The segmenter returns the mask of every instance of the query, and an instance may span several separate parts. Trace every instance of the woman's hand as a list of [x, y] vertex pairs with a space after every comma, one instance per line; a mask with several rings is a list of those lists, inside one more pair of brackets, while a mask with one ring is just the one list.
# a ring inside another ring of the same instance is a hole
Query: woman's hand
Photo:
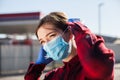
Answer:
[[39, 52], [38, 57], [36, 61], [36, 64], [48, 64], [54, 60], [52, 58], [48, 58], [46, 57], [46, 53], [44, 49], [42, 48], [44, 47], [41, 47]]

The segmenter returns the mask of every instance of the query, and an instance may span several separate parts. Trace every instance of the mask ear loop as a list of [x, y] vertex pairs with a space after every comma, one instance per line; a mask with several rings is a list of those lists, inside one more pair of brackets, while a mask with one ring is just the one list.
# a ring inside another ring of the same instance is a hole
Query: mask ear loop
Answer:
[[[72, 49], [72, 43], [71, 45], [72, 42], [71, 41], [68, 43], [69, 45], [68, 53], [70, 54]], [[68, 26], [63, 32], [61, 35], [61, 36], [64, 35], [64, 33], [68, 30], [66, 29], [71, 30], [71, 26]]]
[[67, 30], [67, 29], [71, 29], [71, 26], [68, 26], [63, 32], [61, 35], [62, 37], [64, 34]]

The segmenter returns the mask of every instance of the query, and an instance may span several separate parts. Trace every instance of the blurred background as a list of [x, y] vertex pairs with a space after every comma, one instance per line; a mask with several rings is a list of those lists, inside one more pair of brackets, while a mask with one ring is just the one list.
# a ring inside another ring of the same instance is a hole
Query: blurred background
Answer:
[[[40, 45], [38, 42], [34, 32], [35, 32], [35, 30], [38, 25], [40, 19], [47, 14], [53, 11], [60, 11], [65, 12], [68, 16], [68, 18], [73, 20], [75, 19], [79, 20], [87, 26], [94, 33], [98, 35], [101, 35], [105, 39], [106, 45], [109, 48], [113, 49], [115, 53], [115, 61], [116, 59], [115, 66], [115, 80], [119, 80], [120, 78], [120, 27], [120, 0], [56, 0], [52, 1], [48, 0], [0, 0], [0, 80], [7, 80], [7, 78], [10, 80], [11, 75], [12, 76], [12, 80], [23, 80], [23, 77], [25, 73], [30, 62], [34, 61], [36, 60]], [[50, 64], [46, 68], [44, 72], [61, 65], [63, 64], [60, 62], [54, 62]], [[23, 76], [18, 76], [21, 75]]]

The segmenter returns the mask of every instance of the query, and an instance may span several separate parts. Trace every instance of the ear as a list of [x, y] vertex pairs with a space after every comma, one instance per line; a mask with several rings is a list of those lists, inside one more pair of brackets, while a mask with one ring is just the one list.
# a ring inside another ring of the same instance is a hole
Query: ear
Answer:
[[69, 39], [72, 39], [74, 35], [73, 34], [70, 28], [68, 29]]
[[70, 29], [68, 29], [67, 35], [69, 40], [71, 40], [72, 39], [74, 35], [72, 33]]

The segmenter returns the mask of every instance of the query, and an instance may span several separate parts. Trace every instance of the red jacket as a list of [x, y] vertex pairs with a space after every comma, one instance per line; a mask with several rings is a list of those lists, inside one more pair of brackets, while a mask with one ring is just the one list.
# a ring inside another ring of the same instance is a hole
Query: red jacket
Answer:
[[[87, 27], [79, 22], [75, 22], [77, 23], [68, 23], [68, 25], [70, 25], [74, 33], [73, 34], [75, 35], [75, 39], [77, 47], [77, 53], [78, 55], [76, 56], [68, 62], [64, 62], [64, 66], [61, 67], [51, 71], [46, 74], [45, 79], [46, 80], [113, 80], [114, 76], [114, 52], [106, 47], [104, 44], [104, 42], [103, 38], [92, 33], [91, 32]], [[39, 77], [45, 66], [44, 64], [37, 64], [31, 63], [29, 67], [27, 72], [25, 76], [25, 80], [38, 80]]]

